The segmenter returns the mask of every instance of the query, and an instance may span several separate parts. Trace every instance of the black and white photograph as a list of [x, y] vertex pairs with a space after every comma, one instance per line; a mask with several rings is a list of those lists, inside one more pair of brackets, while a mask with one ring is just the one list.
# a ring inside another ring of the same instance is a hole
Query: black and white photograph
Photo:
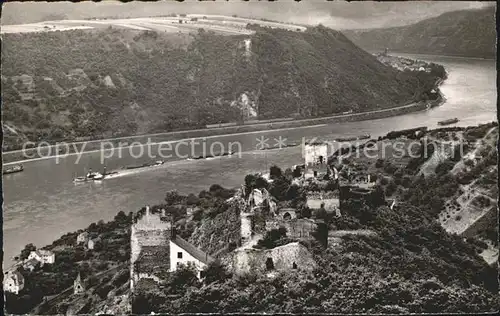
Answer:
[[499, 312], [498, 231], [498, 154], [496, 2], [464, 1], [197, 1], [108, 1], [6, 1], [1, 9], [2, 236], [3, 313], [10, 315], [296, 314], [493, 314]]

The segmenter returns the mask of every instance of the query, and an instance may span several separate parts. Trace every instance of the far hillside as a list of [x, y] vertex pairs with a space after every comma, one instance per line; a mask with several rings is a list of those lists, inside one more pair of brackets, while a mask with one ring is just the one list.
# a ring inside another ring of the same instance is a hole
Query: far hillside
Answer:
[[368, 50], [382, 50], [386, 48], [399, 52], [443, 55], [486, 58], [496, 58], [496, 30], [495, 13], [496, 7], [492, 6], [481, 10], [466, 10], [450, 12], [408, 26], [367, 30], [353, 30], [344, 32], [354, 43]]
[[92, 139], [188, 129], [203, 128], [208, 124], [289, 117], [304, 118], [324, 116], [351, 110], [359, 112], [394, 107], [423, 99], [427, 91], [421, 91], [421, 87], [432, 87], [438, 73], [402, 72], [382, 64], [373, 56], [356, 46], [341, 33], [321, 26], [301, 32], [267, 28], [249, 24], [248, 29], [254, 31], [253, 35], [222, 36], [202, 29], [190, 34], [105, 28], [89, 30], [16, 34], [4, 34], [2, 49], [2, 77], [3, 119], [10, 136], [4, 143], [4, 150], [16, 148], [24, 141], [51, 141]]

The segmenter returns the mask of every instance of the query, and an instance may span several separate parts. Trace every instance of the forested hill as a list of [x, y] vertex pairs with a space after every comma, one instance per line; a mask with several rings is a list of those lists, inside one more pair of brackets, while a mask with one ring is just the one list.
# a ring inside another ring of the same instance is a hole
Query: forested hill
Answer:
[[381, 50], [387, 48], [395, 51], [411, 53], [432, 54], [469, 57], [492, 58], [496, 57], [496, 39], [495, 6], [479, 10], [468, 10], [449, 12], [434, 18], [424, 20], [412, 25], [401, 27], [367, 30], [353, 30], [344, 32], [354, 43], [368, 50]]
[[320, 116], [349, 110], [362, 111], [396, 106], [413, 100], [419, 95], [415, 90], [421, 85], [414, 73], [403, 73], [379, 63], [376, 58], [356, 46], [341, 33], [321, 26], [300, 32], [254, 27], [255, 35], [222, 36], [201, 30], [193, 35], [107, 28], [93, 31], [84, 30], [3, 35], [2, 58], [2, 86], [4, 130], [8, 133], [4, 144], [14, 146], [24, 140], [69, 140], [84, 137], [95, 138], [203, 127], [207, 124], [240, 120], [243, 115], [250, 117], [257, 115], [259, 119], [294, 116], [303, 117]]

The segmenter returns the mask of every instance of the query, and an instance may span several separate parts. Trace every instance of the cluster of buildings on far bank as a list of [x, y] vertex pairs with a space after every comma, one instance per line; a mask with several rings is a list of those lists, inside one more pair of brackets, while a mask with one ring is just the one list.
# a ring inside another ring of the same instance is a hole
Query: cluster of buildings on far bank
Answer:
[[388, 48], [384, 52], [376, 54], [377, 59], [381, 62], [386, 65], [397, 69], [400, 71], [410, 70], [411, 71], [422, 71], [427, 73], [431, 72], [431, 68], [428, 62], [418, 60], [414, 60], [407, 58], [396, 56], [392, 56], [388, 55]]

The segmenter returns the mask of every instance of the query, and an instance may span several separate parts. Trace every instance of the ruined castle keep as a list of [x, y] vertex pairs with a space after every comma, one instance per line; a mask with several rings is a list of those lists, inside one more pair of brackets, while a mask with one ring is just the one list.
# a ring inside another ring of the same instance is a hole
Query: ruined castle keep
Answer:
[[[131, 228], [131, 257], [130, 262], [131, 290], [133, 290], [138, 281], [143, 278], [153, 279], [158, 282], [159, 278], [155, 274], [159, 264], [168, 271], [169, 267], [169, 242], [172, 231], [172, 225], [169, 217], [166, 216], [163, 209], [160, 213], [152, 213], [149, 206], [146, 206], [144, 214], [138, 218]], [[166, 258], [160, 262], [158, 258]]]
[[[310, 238], [315, 230], [317, 225], [314, 220], [308, 219], [298, 219], [295, 208], [283, 208], [278, 210], [275, 200], [266, 189], [253, 189], [246, 200], [243, 188], [237, 197], [240, 202], [241, 234], [241, 246], [232, 252], [229, 261], [232, 270], [235, 274], [256, 273], [269, 273], [296, 270], [310, 270], [315, 268], [316, 264], [311, 253], [302, 245], [297, 242], [293, 242], [271, 249], [257, 249], [253, 248], [257, 241], [267, 231], [281, 227], [287, 228], [287, 236], [295, 239]], [[256, 217], [264, 219], [262, 227], [257, 228]]]
[[267, 190], [263, 189], [253, 189], [246, 200], [244, 198], [244, 189], [242, 189], [238, 196], [238, 197], [241, 202], [239, 206], [240, 210], [241, 228], [241, 245], [244, 245], [250, 241], [255, 234], [255, 227], [254, 216], [262, 213], [264, 206], [269, 206], [269, 213], [274, 213], [276, 209], [276, 203], [272, 197]]
[[131, 291], [137, 289], [140, 280], [147, 280], [155, 282], [157, 284], [164, 280], [167, 274], [175, 271], [182, 265], [192, 265], [196, 268], [198, 277], [201, 278], [202, 272], [213, 258], [176, 234], [175, 227], [172, 222], [172, 216], [166, 215], [164, 209], [153, 211], [147, 205], [144, 212], [141, 210], [131, 228], [131, 259], [130, 263]]

